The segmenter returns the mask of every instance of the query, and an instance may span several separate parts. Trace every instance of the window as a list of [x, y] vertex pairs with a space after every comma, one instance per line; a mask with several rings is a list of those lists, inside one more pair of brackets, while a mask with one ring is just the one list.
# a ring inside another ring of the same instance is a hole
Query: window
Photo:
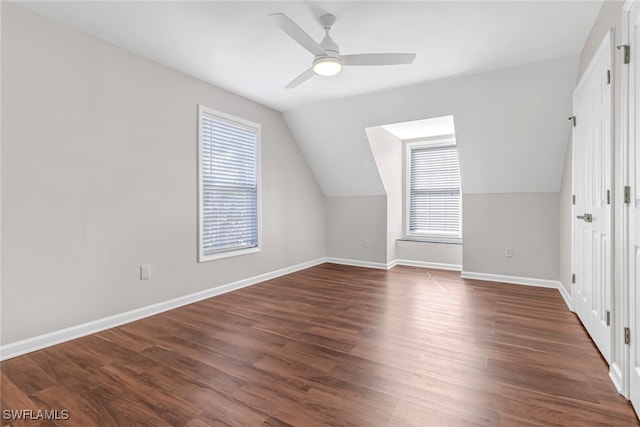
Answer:
[[461, 242], [461, 188], [458, 155], [455, 139], [421, 142], [407, 143], [407, 207], [406, 233], [408, 237], [415, 237], [444, 242]]
[[199, 262], [260, 251], [260, 235], [259, 228], [260, 208], [259, 174], [260, 166], [260, 125], [237, 118], [200, 106], [199, 115]]

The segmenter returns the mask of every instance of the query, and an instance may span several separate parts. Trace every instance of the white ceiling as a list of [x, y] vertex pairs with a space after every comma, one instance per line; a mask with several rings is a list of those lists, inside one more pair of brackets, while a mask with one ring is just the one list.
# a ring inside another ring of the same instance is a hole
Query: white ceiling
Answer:
[[[96, 36], [178, 70], [281, 111], [288, 111], [307, 104], [438, 79], [496, 69], [579, 53], [603, 1], [455, 1], [439, 2], [425, 1], [279, 2], [215, 1], [133, 2], [108, 1], [98, 2], [46, 1], [18, 3], [23, 7]], [[317, 77], [294, 89], [282, 89], [288, 82], [310, 66], [312, 55], [294, 42], [266, 16], [274, 12], [284, 12], [318, 41], [322, 36], [322, 30], [315, 20], [319, 15], [329, 12], [335, 14], [338, 19], [332, 35], [344, 54], [376, 52], [416, 52], [417, 57], [413, 65], [382, 67], [349, 67], [335, 77]]]

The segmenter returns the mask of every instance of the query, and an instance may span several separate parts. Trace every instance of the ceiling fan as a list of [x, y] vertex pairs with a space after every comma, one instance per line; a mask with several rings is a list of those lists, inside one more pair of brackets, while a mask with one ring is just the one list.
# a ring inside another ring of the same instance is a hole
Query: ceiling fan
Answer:
[[329, 32], [335, 24], [336, 18], [333, 14], [326, 14], [319, 17], [319, 21], [325, 31], [325, 35], [321, 43], [316, 43], [311, 37], [286, 15], [281, 12], [268, 15], [274, 20], [278, 26], [299, 44], [314, 55], [312, 66], [286, 85], [286, 89], [295, 88], [315, 75], [326, 76], [332, 76], [339, 73], [343, 66], [370, 66], [411, 64], [417, 56], [413, 53], [384, 53], [341, 55], [337, 44], [331, 39]]

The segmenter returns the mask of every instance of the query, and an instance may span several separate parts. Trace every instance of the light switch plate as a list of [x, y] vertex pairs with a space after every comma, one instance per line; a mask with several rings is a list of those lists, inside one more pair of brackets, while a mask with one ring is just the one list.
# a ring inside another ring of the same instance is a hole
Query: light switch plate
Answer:
[[149, 280], [151, 277], [151, 266], [149, 265], [141, 265], [140, 268], [140, 280]]

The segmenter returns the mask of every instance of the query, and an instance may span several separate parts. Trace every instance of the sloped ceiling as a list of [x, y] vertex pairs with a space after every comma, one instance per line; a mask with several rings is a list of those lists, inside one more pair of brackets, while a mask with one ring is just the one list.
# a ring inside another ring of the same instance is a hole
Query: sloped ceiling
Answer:
[[557, 192], [560, 188], [565, 152], [569, 136], [569, 123], [566, 118], [571, 115], [571, 94], [576, 82], [578, 56], [562, 58], [468, 76], [421, 84], [316, 104], [285, 113], [285, 119], [302, 149], [325, 195], [334, 196], [384, 195], [384, 190], [366, 137], [365, 128], [447, 115], [454, 116], [461, 171], [463, 193]]

